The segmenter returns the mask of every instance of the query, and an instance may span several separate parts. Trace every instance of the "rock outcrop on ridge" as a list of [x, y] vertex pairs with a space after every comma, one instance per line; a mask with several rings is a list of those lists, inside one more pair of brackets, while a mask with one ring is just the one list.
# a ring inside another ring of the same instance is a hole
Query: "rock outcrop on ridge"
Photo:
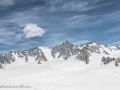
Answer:
[[86, 47], [84, 47], [81, 51], [76, 57], [76, 59], [81, 60], [85, 62], [87, 65], [89, 62], [89, 56], [92, 55], [88, 52]]
[[119, 66], [120, 60], [119, 56], [116, 60], [115, 65], [115, 66]]
[[[58, 58], [63, 57], [64, 60], [65, 58], [65, 60], [69, 58], [70, 56], [75, 55], [79, 53], [81, 51], [79, 47], [72, 44], [68, 41], [64, 41], [66, 42], [63, 42], [63, 44], [58, 46], [56, 46], [53, 48], [52, 49], [51, 53], [54, 58], [57, 57]], [[57, 54], [58, 54], [58, 55], [57, 56]]]
[[48, 61], [49, 59], [49, 55], [50, 57], [53, 58], [57, 58], [55, 59], [60, 58], [66, 60], [70, 58], [72, 56], [74, 56], [76, 60], [77, 59], [81, 61], [83, 61], [87, 64], [88, 64], [90, 60], [89, 59], [90, 56], [94, 53], [106, 55], [108, 56], [107, 58], [103, 57], [102, 60], [102, 61], [105, 65], [111, 62], [112, 61], [116, 61], [115, 64], [115, 66], [119, 66], [120, 60], [118, 57], [116, 60], [112, 60], [114, 59], [110, 58], [110, 55], [114, 52], [120, 51], [120, 46], [105, 45], [99, 44], [95, 42], [92, 42], [88, 43], [78, 46], [73, 44], [68, 41], [63, 42], [61, 45], [56, 46], [52, 48], [46, 48], [49, 49], [50, 52], [48, 56], [47, 53], [47, 51], [45, 49], [37, 47], [36, 48], [32, 48], [28, 50], [18, 51], [10, 51], [4, 55], [0, 55], [0, 68], [2, 69], [5, 64], [10, 64], [17, 61], [18, 60], [24, 60], [25, 62], [29, 62], [31, 59], [35, 61], [39, 64], [41, 64], [41, 61]]
[[99, 44], [95, 42], [90, 42], [88, 43], [87, 43], [83, 45], [79, 46], [81, 47], [85, 47], [92, 53], [100, 53], [98, 54], [105, 53], [106, 55], [110, 55], [109, 54], [105, 49], [104, 51], [104, 47], [108, 48], [106, 46]]
[[33, 59], [39, 63], [37, 64], [41, 64], [41, 61], [47, 61], [47, 59], [44, 54], [42, 50], [38, 48], [32, 48], [34, 49], [26, 50], [25, 50], [21, 52], [17, 51], [18, 52], [13, 52], [11, 51], [4, 55], [5, 56], [0, 55], [0, 68], [2, 68], [4, 64], [11, 64], [11, 63], [16, 61], [18, 59], [23, 59], [26, 61], [24, 62], [29, 62], [29, 58], [31, 57], [35, 58]]
[[114, 58], [107, 57], [107, 58], [103, 56], [101, 61], [106, 65], [107, 64], [114, 60]]

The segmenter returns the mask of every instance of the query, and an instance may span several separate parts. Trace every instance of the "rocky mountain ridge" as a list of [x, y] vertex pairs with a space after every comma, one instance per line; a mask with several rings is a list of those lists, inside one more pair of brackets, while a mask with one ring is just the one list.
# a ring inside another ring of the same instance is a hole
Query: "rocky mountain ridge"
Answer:
[[[105, 45], [99, 44], [95, 42], [92, 42], [88, 43], [78, 46], [73, 44], [68, 41], [63, 42], [61, 45], [56, 46], [52, 48], [47, 48], [50, 50], [52, 58], [63, 58], [65, 60], [69, 59], [71, 56], [75, 56], [75, 59], [82, 61], [84, 61], [87, 65], [89, 62], [89, 55], [90, 57], [92, 53], [104, 54], [105, 55], [110, 55], [114, 52], [120, 51], [120, 47], [119, 46]], [[33, 57], [34, 61], [35, 61], [39, 64], [41, 64], [41, 61], [47, 61], [49, 60], [49, 56], [46, 56], [46, 52], [43, 51], [45, 50], [38, 47], [35, 47], [37, 48], [33, 48], [28, 50], [21, 51], [23, 52], [17, 51], [11, 51], [4, 55], [5, 56], [0, 55], [0, 68], [3, 68], [3, 65], [8, 64], [12, 64], [10, 63], [17, 61], [15, 60], [19, 60], [23, 59], [25, 62], [29, 62], [29, 58], [32, 57]], [[112, 59], [110, 58], [101, 58], [103, 63], [108, 64], [108, 62], [112, 61]], [[116, 62], [118, 62], [114, 65], [118, 66], [120, 62], [119, 63], [119, 59], [116, 59]]]

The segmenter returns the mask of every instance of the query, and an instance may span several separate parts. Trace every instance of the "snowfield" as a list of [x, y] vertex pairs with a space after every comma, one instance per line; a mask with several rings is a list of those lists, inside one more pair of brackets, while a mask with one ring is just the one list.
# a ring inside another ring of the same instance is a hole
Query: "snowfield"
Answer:
[[[62, 58], [58, 59], [54, 59], [50, 57], [47, 62], [40, 62], [43, 64], [37, 64], [36, 61], [32, 60], [26, 63], [24, 60], [16, 60], [14, 63], [10, 64], [6, 64], [5, 69], [0, 69], [0, 86], [4, 85], [5, 86], [18, 86], [22, 84], [23, 85], [27, 86], [31, 86], [31, 88], [0, 88], [0, 90], [120, 90], [120, 67], [116, 67], [114, 64], [114, 61], [106, 65], [103, 65], [101, 61], [101, 59], [103, 55], [101, 54], [99, 54], [93, 53], [91, 57], [90, 55], [90, 63], [86, 65], [83, 61], [75, 60], [75, 56], [73, 56], [67, 60], [63, 60]], [[48, 53], [50, 52], [48, 51], [47, 51]]]
[[[22, 53], [16, 52], [10, 52], [6, 54], [6, 58], [8, 58], [8, 62], [11, 59], [16, 60], [10, 64], [3, 64], [1, 65], [5, 68], [4, 69], [0, 69], [0, 90], [120, 90], [120, 66], [116, 67], [115, 64], [115, 60], [113, 60], [105, 65], [101, 60], [103, 56], [117, 59], [120, 55], [120, 50], [118, 47], [101, 45], [94, 43], [85, 44], [87, 48], [88, 46], [88, 52], [90, 53], [89, 60], [89, 64], [87, 64], [82, 60], [76, 60], [75, 57], [81, 53], [85, 54], [87, 51], [85, 52], [83, 46], [79, 47], [75, 46], [67, 41], [60, 45], [58, 46], [53, 49], [46, 47], [42, 47], [31, 49], [27, 51], [23, 51]], [[64, 61], [63, 57], [67, 57], [69, 59], [65, 60]], [[74, 52], [79, 52], [76, 54], [71, 54]], [[38, 64], [39, 59], [41, 63], [42, 64]], [[81, 51], [76, 51], [80, 49], [81, 47]], [[54, 54], [55, 58], [52, 58]], [[27, 56], [27, 62], [25, 61]], [[15, 87], [17, 86], [22, 86], [20, 87]], [[57, 57], [60, 55], [60, 58]], [[35, 59], [38, 57], [38, 60]], [[0, 59], [3, 60], [4, 58]], [[50, 52], [53, 51], [53, 53]], [[27, 54], [24, 53], [27, 52]], [[108, 53], [110, 54], [105, 54]], [[70, 54], [70, 59], [69, 57]]]

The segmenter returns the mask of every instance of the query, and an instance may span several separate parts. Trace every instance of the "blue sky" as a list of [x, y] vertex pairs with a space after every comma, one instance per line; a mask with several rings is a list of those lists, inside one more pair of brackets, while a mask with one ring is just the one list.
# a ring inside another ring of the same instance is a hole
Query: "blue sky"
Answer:
[[99, 43], [106, 44], [120, 44], [120, 4], [119, 6], [120, 0], [0, 0], [0, 51], [1, 53], [5, 53], [9, 51], [10, 50], [14, 50], [14, 51], [27, 49], [39, 46], [44, 46], [53, 47], [53, 46], [61, 44], [63, 41], [67, 40], [74, 44], [78, 45], [92, 41], [95, 41]]

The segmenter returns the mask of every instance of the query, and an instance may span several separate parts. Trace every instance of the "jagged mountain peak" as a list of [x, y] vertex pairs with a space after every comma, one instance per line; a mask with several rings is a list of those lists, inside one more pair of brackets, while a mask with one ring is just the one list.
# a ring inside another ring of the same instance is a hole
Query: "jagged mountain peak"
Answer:
[[89, 42], [84, 44], [81, 44], [80, 47], [85, 47], [93, 46], [97, 46], [101, 45], [96, 42], [94, 40], [93, 42]]
[[67, 40], [63, 42], [62, 45], [73, 46], [74, 46], [72, 43]]
[[61, 44], [63, 45], [60, 45], [53, 47], [51, 52], [53, 57], [55, 58], [56, 56], [57, 58], [64, 57], [62, 58], [66, 59], [71, 56], [74, 55], [79, 54], [77, 53], [81, 50], [78, 48], [78, 46], [73, 45], [73, 44], [66, 40], [66, 41]]
[[32, 59], [33, 60], [38, 62], [38, 64], [41, 64], [41, 61], [46, 61], [50, 59], [58, 58], [62, 58], [66, 60], [67, 59], [71, 57], [71, 56], [75, 56], [76, 58], [77, 59], [85, 61], [87, 65], [89, 62], [89, 56], [93, 54], [111, 55], [115, 52], [120, 52], [120, 46], [113, 46], [109, 44], [110, 45], [97, 44], [99, 43], [92, 41], [94, 42], [90, 42], [82, 45], [83, 46], [78, 46], [73, 44], [70, 42], [66, 40], [67, 41], [65, 41], [60, 45], [58, 45], [52, 48], [46, 47], [39, 47], [31, 48], [27, 50], [19, 51], [10, 51], [3, 56], [0, 55], [0, 64], [4, 64], [7, 63], [9, 64], [17, 60], [25, 60], [27, 62]]
[[55, 46], [57, 47], [52, 48], [52, 52], [51, 52], [54, 58], [55, 56], [56, 58], [56, 54], [58, 58], [61, 57], [65, 58], [63, 57], [67, 58], [73, 55], [77, 55], [80, 51], [81, 52], [82, 49], [85, 48], [86, 48], [86, 50], [90, 51], [92, 53], [97, 53], [102, 54], [109, 55], [112, 51], [117, 50], [117, 47], [113, 46], [106, 47], [105, 45], [101, 44], [100, 44], [96, 42], [95, 41], [84, 44], [80, 46], [73, 45], [73, 44], [66, 40], [65, 43], [64, 41], [62, 45]]
[[93, 46], [98, 45], [99, 47], [100, 44], [94, 41], [93, 42], [89, 42], [84, 45]]

